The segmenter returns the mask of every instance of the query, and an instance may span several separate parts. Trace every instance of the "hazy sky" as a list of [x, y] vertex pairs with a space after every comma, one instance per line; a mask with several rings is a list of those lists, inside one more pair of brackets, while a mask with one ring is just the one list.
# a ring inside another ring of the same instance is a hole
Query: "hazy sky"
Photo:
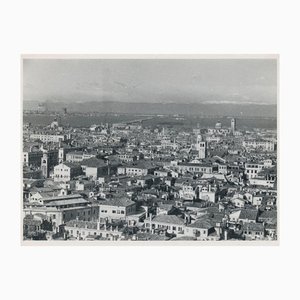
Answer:
[[59, 100], [74, 102], [83, 101], [113, 101], [136, 102], [215, 102], [223, 101], [234, 102], [276, 103], [277, 79], [276, 59], [143, 59], [23, 59], [23, 84], [24, 100], [50, 101]]

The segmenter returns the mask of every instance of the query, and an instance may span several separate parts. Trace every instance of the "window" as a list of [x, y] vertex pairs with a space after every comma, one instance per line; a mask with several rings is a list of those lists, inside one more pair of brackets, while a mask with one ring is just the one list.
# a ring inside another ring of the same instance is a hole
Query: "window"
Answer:
[[174, 226], [173, 225], [172, 230], [176, 230], [176, 226]]
[[116, 213], [116, 211], [114, 210], [112, 210], [112, 213]]
[[121, 214], [125, 214], [124, 210], [121, 210]]

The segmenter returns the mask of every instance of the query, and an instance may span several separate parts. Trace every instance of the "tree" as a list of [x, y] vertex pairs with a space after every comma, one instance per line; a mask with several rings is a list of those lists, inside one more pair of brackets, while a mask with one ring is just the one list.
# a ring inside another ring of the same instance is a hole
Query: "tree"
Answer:
[[47, 231], [52, 231], [53, 229], [52, 221], [50, 222], [47, 220], [43, 220], [42, 224], [41, 225], [41, 229]]

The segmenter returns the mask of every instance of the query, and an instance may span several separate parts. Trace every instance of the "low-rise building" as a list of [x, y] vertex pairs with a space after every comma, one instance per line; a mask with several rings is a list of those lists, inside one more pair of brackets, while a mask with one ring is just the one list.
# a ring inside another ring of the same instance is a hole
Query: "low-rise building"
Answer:
[[212, 173], [212, 166], [210, 165], [201, 164], [187, 163], [178, 163], [178, 165], [177, 167], [179, 172], [184, 173], [188, 172], [193, 173], [201, 173], [199, 172], [206, 173]]
[[248, 223], [256, 223], [258, 214], [258, 211], [254, 209], [242, 209], [239, 216], [239, 222], [242, 222], [243, 224]]
[[[125, 167], [125, 174], [126, 174], [130, 176], [144, 176], [148, 174], [153, 174], [155, 170], [157, 167], [151, 163], [150, 162], [140, 161], [136, 164], [132, 164]], [[120, 167], [118, 167], [118, 174], [123, 174], [124, 171], [124, 167], [122, 166]]]
[[55, 231], [59, 231], [59, 226], [70, 220], [76, 219], [81, 220], [88, 221], [97, 220], [99, 217], [99, 211], [98, 207], [90, 204], [90, 202], [82, 198], [82, 196], [78, 194], [72, 194], [74, 195], [57, 196], [45, 198], [40, 199], [34, 203], [32, 202], [25, 204], [23, 209], [24, 217], [28, 215], [35, 215], [39, 216], [43, 219], [52, 222]]
[[99, 214], [101, 219], [116, 220], [125, 219], [128, 215], [133, 214], [136, 212], [136, 203], [133, 201], [129, 199], [124, 196], [125, 197], [119, 197], [111, 199], [109, 199], [99, 205], [99, 209], [100, 213]]
[[90, 153], [83, 151], [73, 151], [66, 154], [66, 161], [69, 162], [78, 163], [83, 161], [84, 160], [94, 157], [96, 157], [96, 153]]
[[242, 228], [243, 234], [246, 239], [255, 240], [260, 240], [264, 239], [265, 233], [264, 225], [261, 223], [245, 223]]
[[105, 176], [109, 175], [110, 167], [105, 161], [100, 159], [95, 158], [91, 158], [81, 162], [81, 166], [84, 173], [87, 177], [91, 177], [94, 180], [99, 179], [97, 178]]
[[276, 146], [274, 142], [266, 140], [250, 139], [248, 140], [244, 140], [242, 144], [243, 146], [244, 147], [248, 149], [252, 149], [266, 151], [271, 152], [275, 151], [275, 146]]
[[[206, 219], [201, 219], [197, 220], [193, 223], [186, 226], [184, 230], [184, 235], [186, 236], [193, 237], [199, 240], [205, 240], [209, 239], [209, 236], [213, 234], [215, 232], [214, 225], [209, 219], [205, 218]], [[221, 238], [214, 235], [212, 238], [214, 240]]]
[[74, 178], [75, 177], [82, 174], [82, 169], [80, 165], [72, 163], [66, 162], [64, 163], [62, 163], [54, 167], [54, 181], [57, 182], [67, 182]]
[[50, 142], [58, 143], [64, 141], [68, 139], [68, 136], [63, 134], [50, 134], [38, 133], [36, 134], [31, 134], [30, 137], [31, 140], [40, 140], [45, 143]]
[[263, 164], [257, 163], [246, 163], [245, 166], [245, 174], [249, 180], [250, 179], [257, 177], [257, 176], [262, 170], [264, 166]]
[[166, 232], [172, 234], [176, 234], [183, 233], [184, 227], [185, 227], [185, 223], [183, 219], [175, 215], [171, 215], [161, 214], [152, 218], [152, 216], [151, 216], [144, 221], [145, 225], [145, 228], [150, 230], [151, 231], [157, 229], [166, 230]]
[[65, 226], [65, 230], [68, 238], [73, 238], [85, 240], [92, 240], [97, 238], [109, 240], [117, 240], [121, 239], [123, 232], [124, 227], [123, 224], [117, 223], [118, 224], [110, 223], [101, 223], [98, 221], [88, 221], [72, 220], [67, 222]]

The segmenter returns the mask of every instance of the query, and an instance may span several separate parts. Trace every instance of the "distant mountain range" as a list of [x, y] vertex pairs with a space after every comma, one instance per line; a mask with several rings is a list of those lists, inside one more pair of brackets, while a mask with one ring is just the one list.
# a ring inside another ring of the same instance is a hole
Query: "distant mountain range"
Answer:
[[62, 111], [64, 107], [70, 112], [84, 112], [117, 113], [140, 114], [176, 114], [189, 115], [212, 116], [233, 116], [256, 117], [277, 117], [277, 105], [273, 104], [239, 103], [225, 102], [215, 103], [217, 102], [193, 103], [141, 103], [115, 102], [111, 101], [107, 102], [99, 102], [95, 101], [91, 102], [72, 102], [74, 103], [59, 101], [61, 102], [55, 102], [49, 101], [45, 102], [29, 101], [23, 101], [23, 110], [37, 110], [40, 105], [44, 105], [48, 111]]

